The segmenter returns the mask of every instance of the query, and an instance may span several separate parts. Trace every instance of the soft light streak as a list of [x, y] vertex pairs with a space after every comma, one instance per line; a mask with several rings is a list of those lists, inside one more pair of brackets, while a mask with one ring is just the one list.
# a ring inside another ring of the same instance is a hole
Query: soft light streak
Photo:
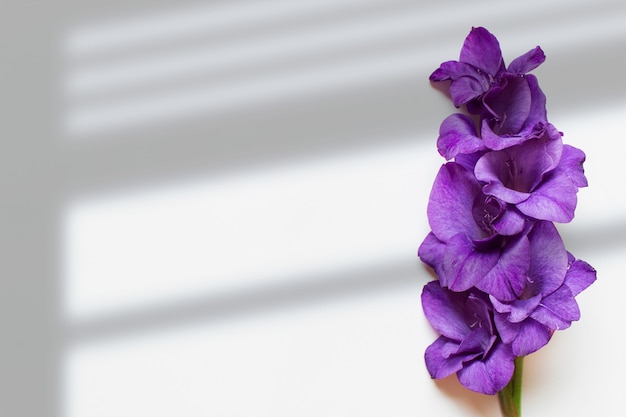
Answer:
[[418, 201], [416, 190], [427, 186], [418, 179], [428, 175], [425, 170], [429, 166], [433, 173], [440, 161], [434, 157], [431, 163], [423, 161], [427, 151], [415, 143], [277, 167], [217, 179], [211, 178], [149, 190], [137, 190], [128, 194], [103, 196], [73, 201], [68, 207], [65, 225], [66, 306], [69, 320], [77, 321], [201, 294], [216, 295], [336, 273], [356, 267], [414, 258], [418, 237], [426, 234], [426, 224], [418, 221], [415, 213], [424, 211], [425, 201]]
[[[69, 32], [65, 47], [69, 51], [68, 72], [64, 82], [68, 105], [63, 128], [69, 136], [76, 137], [133, 126], [141, 126], [256, 105], [263, 105], [382, 82], [425, 72], [430, 68], [429, 62], [438, 62], [438, 54], [450, 48], [448, 38], [438, 35], [440, 21], [462, 24], [470, 19], [473, 12], [480, 21], [502, 21], [500, 15], [515, 16], [514, 24], [526, 18], [531, 22], [533, 38], [529, 40], [527, 25], [520, 31], [500, 36], [510, 50], [524, 52], [541, 39], [551, 39], [550, 48], [570, 47], [583, 42], [587, 44], [626, 34], [620, 15], [603, 8], [591, 8], [584, 2], [567, 3], [569, 13], [587, 13], [596, 17], [582, 22], [565, 19], [556, 20], [549, 25], [532, 19], [532, 7], [527, 3], [505, 4], [498, 3], [481, 11], [470, 5], [423, 10], [419, 5], [392, 4], [381, 12], [316, 21], [318, 16], [357, 6], [351, 1], [343, 3], [264, 3], [263, 13], [236, 13], [238, 6], [225, 6], [224, 10], [190, 11], [164, 16], [130, 19], [123, 23], [111, 23]], [[169, 45], [165, 40], [195, 27], [207, 30], [233, 30], [254, 21], [266, 30], [222, 42], [217, 37], [203, 41]], [[107, 56], [94, 62], [81, 62], [80, 56], [99, 55], [108, 50], [123, 49], [134, 43], [146, 48], [126, 57]], [[545, 15], [561, 12], [561, 1], [542, 5]], [[301, 26], [287, 25], [283, 30], [277, 22], [289, 23], [291, 19], [303, 19]], [[231, 18], [214, 20], [222, 13]], [[144, 46], [155, 42], [156, 50]]]

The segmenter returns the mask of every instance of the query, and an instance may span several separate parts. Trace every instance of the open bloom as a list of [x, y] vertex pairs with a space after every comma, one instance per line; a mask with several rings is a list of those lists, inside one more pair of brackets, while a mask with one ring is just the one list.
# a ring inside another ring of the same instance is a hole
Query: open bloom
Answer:
[[482, 100], [481, 131], [481, 137], [486, 147], [494, 150], [498, 150], [521, 143], [529, 139], [541, 137], [546, 127], [547, 122], [546, 105], [546, 99], [538, 84], [536, 77], [529, 75], [522, 76], [506, 73], [501, 77], [500, 84], [490, 89], [484, 96]]
[[495, 312], [495, 321], [498, 332], [504, 342], [511, 344], [513, 353], [517, 356], [525, 356], [539, 349], [548, 343], [554, 331], [568, 328], [572, 321], [580, 319], [580, 311], [574, 297], [594, 282], [596, 278], [595, 270], [583, 261], [577, 260], [566, 251], [558, 232], [552, 223], [543, 221], [537, 223], [529, 234], [531, 260], [527, 283], [520, 298], [512, 301], [504, 302], [490, 296]]
[[432, 378], [444, 378], [456, 372], [460, 383], [473, 391], [492, 395], [501, 390], [510, 380], [514, 370], [514, 356], [509, 345], [504, 343], [497, 335], [493, 321], [493, 308], [486, 294], [479, 291], [453, 292], [446, 288], [441, 287], [437, 281], [431, 281], [423, 288], [422, 303], [425, 315], [433, 327], [441, 336], [427, 348], [425, 355], [426, 366]]
[[572, 220], [577, 202], [577, 188], [588, 185], [583, 171], [584, 153], [578, 149], [562, 143], [561, 134], [550, 124], [543, 137], [498, 151], [486, 152], [475, 164], [475, 178], [487, 184], [483, 187], [483, 192], [515, 206], [524, 214], [536, 219], [560, 222], [568, 222]]
[[540, 47], [536, 47], [512, 61], [506, 69], [497, 38], [484, 28], [475, 26], [470, 32], [466, 38], [460, 53], [459, 61], [448, 61], [441, 64], [439, 68], [430, 75], [430, 81], [451, 81], [450, 92], [455, 106], [458, 107], [480, 97], [491, 88], [500, 84], [502, 78], [507, 74], [521, 76], [531, 71], [544, 62], [545, 56]]
[[[449, 159], [459, 152], [472, 152], [484, 148], [499, 150], [542, 135], [547, 123], [545, 96], [539, 87], [536, 77], [525, 74], [544, 62], [545, 56], [539, 46], [516, 58], [506, 69], [497, 39], [485, 29], [480, 27], [472, 29], [466, 39], [461, 52], [459, 61], [449, 61], [444, 63], [430, 75], [431, 81], [450, 81], [450, 93], [456, 107], [466, 104], [468, 112], [480, 115], [480, 138], [474, 131], [473, 122], [468, 116], [461, 114], [452, 115], [442, 123], [438, 147], [442, 155]], [[470, 143], [464, 144], [461, 138]]]
[[503, 300], [512, 300], [517, 298], [523, 289], [529, 264], [529, 243], [525, 233], [527, 226], [527, 221], [516, 209], [497, 199], [482, 192], [482, 185], [470, 170], [454, 161], [442, 166], [436, 178], [431, 192], [427, 210], [431, 231], [419, 248], [418, 254], [423, 261], [435, 269], [442, 284], [454, 291], [465, 291], [474, 286]]
[[451, 81], [450, 92], [455, 106], [459, 106], [477, 98], [484, 94], [498, 78], [505, 72], [505, 68], [499, 44], [496, 38], [485, 29], [474, 27], [466, 38], [460, 53], [460, 61], [449, 61], [442, 63], [440, 67], [430, 75], [430, 81]]

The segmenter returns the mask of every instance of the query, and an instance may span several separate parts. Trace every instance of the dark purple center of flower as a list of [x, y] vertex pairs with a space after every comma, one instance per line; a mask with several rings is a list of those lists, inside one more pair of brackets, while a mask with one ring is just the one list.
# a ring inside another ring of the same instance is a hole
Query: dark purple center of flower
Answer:
[[528, 287], [526, 287], [523, 291], [521, 295], [519, 296], [519, 300], [527, 300], [532, 298], [536, 296], [535, 291], [534, 291]]
[[501, 217], [504, 211], [499, 201], [491, 196], [480, 194], [478, 194], [474, 200], [472, 208], [472, 213], [476, 223], [485, 234], [483, 237], [487, 237], [495, 234], [496, 232], [492, 224]]
[[527, 178], [525, 178], [523, 165], [518, 163], [512, 158], [510, 158], [505, 161], [503, 168], [500, 173], [500, 179], [505, 187], [521, 192], [527, 193], [532, 190]]
[[494, 343], [496, 338], [494, 334], [494, 326], [492, 316], [492, 307], [482, 298], [470, 294], [465, 304], [466, 314], [465, 318], [467, 323], [471, 330], [471, 333], [461, 345], [459, 350], [466, 354], [473, 353], [484, 358], [490, 351]]
[[486, 111], [485, 117], [489, 119], [489, 125], [495, 134], [502, 136], [514, 136], [518, 135], [529, 114], [531, 107], [531, 95], [527, 80], [523, 76], [515, 75], [505, 75], [505, 77], [500, 78], [497, 85], [492, 85], [492, 87], [486, 94], [483, 101], [484, 107]]
[[470, 328], [474, 328], [481, 327], [486, 329], [491, 333], [493, 329], [491, 317], [491, 313], [492, 309], [489, 303], [484, 299], [473, 294], [470, 294], [465, 304], [466, 316], [466, 322]]

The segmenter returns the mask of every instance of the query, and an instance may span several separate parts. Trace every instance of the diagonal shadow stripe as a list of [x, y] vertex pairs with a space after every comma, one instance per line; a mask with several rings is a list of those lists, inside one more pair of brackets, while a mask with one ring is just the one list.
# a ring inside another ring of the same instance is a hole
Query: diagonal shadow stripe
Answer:
[[390, 288], [405, 287], [416, 294], [416, 309], [419, 308], [419, 296], [421, 286], [432, 278], [427, 271], [417, 260], [377, 265], [327, 276], [312, 276], [297, 283], [287, 282], [282, 284], [252, 288], [236, 292], [203, 296], [96, 319], [68, 326], [66, 332], [66, 344], [97, 342], [106, 339], [166, 329], [195, 322], [212, 322], [230, 319], [240, 319], [273, 311], [294, 308], [313, 303], [322, 303], [360, 294], [381, 291]]

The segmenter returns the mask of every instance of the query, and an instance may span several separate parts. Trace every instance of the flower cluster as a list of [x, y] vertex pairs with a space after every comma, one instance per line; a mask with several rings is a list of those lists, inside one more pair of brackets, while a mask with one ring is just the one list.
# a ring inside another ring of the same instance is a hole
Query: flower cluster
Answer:
[[456, 373], [461, 383], [469, 389], [486, 394], [495, 394], [502, 390], [512, 377], [515, 359], [536, 351], [548, 343], [554, 331], [568, 328], [581, 315], [574, 297], [596, 280], [595, 269], [568, 252], [553, 222], [565, 223], [573, 220], [578, 188], [588, 185], [583, 168], [585, 156], [581, 150], [563, 143], [562, 134], [547, 120], [546, 99], [534, 75], [528, 74], [545, 60], [544, 52], [538, 46], [505, 65], [497, 39], [485, 29], [478, 27], [471, 30], [462, 47], [459, 61], [444, 62], [430, 77], [431, 81], [448, 83], [451, 98], [455, 106], [463, 111], [447, 117], [441, 124], [437, 146], [440, 154], [448, 161], [439, 170], [430, 195], [427, 212], [431, 230], [417, 251], [420, 259], [435, 270], [438, 280], [427, 283], [421, 296], [425, 316], [441, 336], [426, 349], [425, 358], [428, 371], [433, 378], [441, 378]]

